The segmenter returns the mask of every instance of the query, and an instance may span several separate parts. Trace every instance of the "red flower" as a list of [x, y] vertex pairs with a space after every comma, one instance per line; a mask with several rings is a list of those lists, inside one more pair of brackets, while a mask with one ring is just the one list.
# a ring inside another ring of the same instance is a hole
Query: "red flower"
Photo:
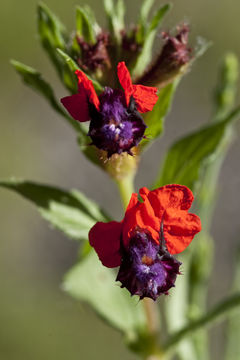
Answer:
[[201, 225], [200, 218], [196, 215], [188, 212], [194, 198], [192, 192], [186, 186], [176, 185], [167, 185], [152, 191], [150, 191], [145, 187], [139, 190], [143, 202], [139, 202], [137, 193], [133, 193], [125, 214], [124, 219], [120, 222], [113, 221], [108, 223], [97, 222], [89, 232], [89, 241], [96, 251], [100, 259], [105, 266], [110, 268], [120, 266], [124, 256], [128, 251], [131, 240], [136, 234], [140, 232], [149, 234], [155, 244], [160, 246], [165, 242], [167, 252], [171, 254], [176, 254], [182, 252], [191, 242], [193, 238], [201, 229]]
[[105, 87], [103, 92], [98, 97], [91, 80], [81, 71], [75, 71], [78, 78], [78, 93], [71, 96], [64, 97], [61, 101], [72, 117], [81, 122], [91, 121], [88, 134], [93, 142], [90, 142], [98, 148], [107, 152], [108, 157], [114, 154], [119, 154], [126, 152], [132, 155], [131, 149], [139, 144], [143, 137], [145, 132], [146, 126], [139, 112], [144, 112], [151, 111], [158, 98], [157, 93], [157, 88], [143, 86], [141, 85], [133, 85], [131, 79], [130, 74], [124, 62], [118, 63], [118, 78], [124, 90], [116, 89]]

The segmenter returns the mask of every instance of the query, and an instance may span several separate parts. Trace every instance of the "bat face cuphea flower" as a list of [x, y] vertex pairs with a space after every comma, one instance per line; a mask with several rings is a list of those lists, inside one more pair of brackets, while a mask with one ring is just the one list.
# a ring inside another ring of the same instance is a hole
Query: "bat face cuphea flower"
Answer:
[[141, 299], [145, 297], [149, 297], [155, 300], [162, 294], [168, 294], [168, 290], [173, 287], [180, 268], [181, 263], [172, 256], [181, 252], [191, 243], [193, 238], [201, 229], [201, 223], [198, 216], [188, 212], [193, 200], [193, 194], [187, 187], [179, 185], [167, 185], [152, 191], [145, 188], [139, 190], [142, 201], [138, 201], [138, 195], [133, 193], [123, 220], [120, 222], [112, 221], [108, 223], [97, 222], [89, 232], [89, 240], [104, 265], [111, 268], [120, 266], [117, 278], [122, 284], [122, 287], [126, 287], [132, 295], [138, 295]]
[[104, 90], [98, 97], [91, 81], [81, 70], [75, 71], [78, 78], [78, 93], [73, 95], [62, 98], [61, 102], [75, 120], [82, 122], [90, 121], [89, 134], [93, 145], [102, 150], [106, 151], [109, 157], [114, 154], [120, 154], [125, 151], [131, 154], [131, 148], [137, 145], [143, 138], [146, 126], [140, 114], [151, 111], [158, 99], [156, 88], [133, 84], [128, 70], [123, 61], [118, 64], [118, 75], [119, 81], [124, 91], [120, 89], [113, 89], [106, 86]]

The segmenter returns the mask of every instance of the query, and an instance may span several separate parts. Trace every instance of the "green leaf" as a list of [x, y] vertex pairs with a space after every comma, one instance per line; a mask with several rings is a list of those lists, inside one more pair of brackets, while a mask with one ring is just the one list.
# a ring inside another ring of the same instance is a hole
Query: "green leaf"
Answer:
[[87, 11], [82, 7], [80, 7], [78, 6], [76, 10], [76, 22], [77, 34], [84, 39], [87, 43], [94, 44], [96, 41], [96, 37], [93, 26], [92, 25], [92, 20], [89, 16]]
[[84, 11], [86, 12], [91, 23], [93, 28], [96, 35], [100, 33], [102, 30], [98, 23], [97, 23], [95, 15], [93, 11], [90, 6], [86, 5], [84, 5]]
[[237, 57], [232, 53], [230, 53], [225, 56], [221, 65], [219, 80], [215, 95], [216, 113], [216, 120], [221, 119], [230, 111], [231, 111], [235, 101], [237, 89], [237, 85], [239, 74], [239, 66]]
[[[200, 234], [191, 254], [189, 277], [189, 303], [188, 318], [193, 320], [198, 316], [202, 315], [206, 312], [208, 289], [207, 285], [209, 280], [213, 264], [214, 242], [210, 234], [211, 221], [214, 210], [218, 189], [218, 180], [221, 167], [233, 138], [232, 135], [232, 125], [230, 125], [224, 135], [218, 153], [210, 163], [203, 169], [199, 184], [195, 206], [198, 210], [198, 215], [200, 216], [203, 228]], [[224, 59], [221, 65], [219, 78], [217, 88], [217, 97], [215, 93], [215, 114], [211, 120], [213, 122], [221, 121], [232, 109], [235, 100], [236, 92], [237, 68], [237, 61], [234, 55], [227, 55]], [[208, 359], [207, 353], [209, 348], [208, 343], [208, 336], [207, 332], [203, 330], [192, 337], [195, 347], [199, 359]]]
[[36, 70], [15, 60], [11, 60], [11, 63], [17, 72], [21, 77], [24, 83], [31, 87], [34, 90], [44, 97], [55, 111], [56, 111], [66, 119], [75, 130], [79, 131], [79, 124], [64, 112], [58, 101], [56, 99], [53, 91], [50, 85], [45, 81], [40, 73]]
[[[63, 60], [65, 61], [66, 65], [70, 71], [74, 74], [75, 71], [80, 69], [76, 63], [70, 56], [60, 49], [58, 49], [56, 50]], [[103, 90], [103, 88], [98, 81], [95, 80], [88, 75], [86, 74], [88, 77], [92, 82], [96, 92], [100, 94]], [[75, 75], [75, 80], [77, 84], [77, 79]], [[81, 70], [82, 72], [82, 69]]]
[[140, 20], [141, 24], [142, 22], [146, 22], [147, 20], [148, 15], [155, 1], [156, 0], [144, 0], [142, 3], [142, 5], [140, 11]]
[[152, 111], [147, 113], [144, 119], [145, 123], [146, 123], [147, 127], [145, 134], [146, 138], [141, 143], [141, 148], [143, 148], [150, 143], [155, 139], [161, 135], [163, 131], [164, 120], [168, 113], [171, 107], [172, 101], [179, 81], [175, 79], [175, 81], [167, 85], [159, 91], [158, 100], [154, 107]]
[[77, 299], [89, 303], [97, 313], [99, 315], [108, 323], [122, 332], [130, 339], [135, 340], [139, 333], [144, 332], [146, 325], [146, 320], [143, 308], [143, 303], [138, 301], [137, 297], [131, 297], [129, 293], [124, 289], [121, 289], [119, 284], [115, 282], [116, 275], [112, 269], [105, 268], [98, 259], [94, 251], [90, 253], [86, 258], [70, 270], [65, 277], [63, 285], [64, 290]]
[[75, 75], [71, 72], [69, 70], [65, 63], [56, 51], [57, 48], [66, 51], [66, 43], [69, 39], [64, 26], [54, 14], [50, 10], [45, 4], [41, 3], [37, 7], [38, 21], [38, 31], [41, 43], [44, 49], [45, 49], [54, 65], [61, 80], [66, 87], [73, 93], [77, 91]]
[[[226, 336], [226, 347], [225, 360], [233, 360], [237, 359], [240, 352], [239, 331], [240, 333], [240, 309], [237, 310], [228, 320]], [[233, 292], [240, 291], [240, 249], [238, 249], [235, 263], [234, 271]]]
[[136, 61], [136, 63], [132, 71], [132, 75], [135, 79], [141, 76], [145, 70], [147, 66], [151, 60], [152, 56], [152, 49], [157, 30], [167, 12], [171, 9], [171, 5], [170, 4], [166, 4], [161, 7], [157, 12], [153, 18], [150, 24], [146, 34], [145, 39], [142, 50], [138, 57]]
[[65, 27], [56, 16], [44, 3], [40, 3], [37, 8], [38, 20], [38, 28], [41, 39], [44, 46], [47, 50], [51, 48], [59, 48], [64, 49], [66, 45], [66, 40], [68, 40], [68, 35]]
[[56, 228], [62, 231], [71, 238], [78, 240], [86, 240], [88, 237], [88, 233], [91, 227], [98, 221], [108, 221], [109, 219], [100, 208], [96, 204], [81, 193], [79, 191], [75, 190], [69, 192], [61, 189], [31, 182], [12, 179], [10, 180], [0, 181], [0, 187], [4, 187], [17, 193], [35, 204], [43, 218], [47, 220]]
[[117, 0], [117, 1], [116, 5], [113, 0], [104, 0], [104, 5], [105, 11], [107, 15], [109, 27], [110, 32], [112, 32], [118, 44], [120, 44], [121, 40], [121, 31], [125, 28], [124, 21], [125, 8], [124, 1], [122, 0]]
[[90, 141], [88, 134], [88, 130], [85, 124], [78, 122], [68, 115], [62, 108], [59, 103], [56, 99], [53, 91], [50, 85], [42, 78], [41, 74], [34, 69], [12, 59], [11, 63], [14, 67], [25, 83], [36, 91], [45, 98], [54, 110], [55, 110], [67, 120], [70, 125], [77, 131], [78, 135], [78, 142], [80, 149], [88, 159], [98, 166], [100, 166], [99, 158], [95, 147], [89, 145]]
[[136, 39], [138, 44], [142, 44], [144, 42], [144, 38], [146, 33], [147, 25], [147, 20], [149, 12], [154, 2], [154, 0], [144, 0], [141, 7], [140, 12], [140, 14], [138, 22], [138, 30], [136, 35]]
[[209, 125], [177, 141], [169, 150], [165, 159], [162, 169], [154, 186], [157, 187], [167, 184], [173, 183], [185, 185], [193, 190], [207, 161], [211, 161], [218, 151], [228, 127], [240, 114], [240, 108], [238, 108], [230, 114], [226, 119], [216, 124]]
[[[192, 270], [189, 277], [190, 283], [189, 289], [190, 305], [195, 311], [204, 312], [206, 307], [206, 293], [207, 289], [206, 285], [206, 281], [209, 277], [211, 268], [214, 243], [209, 233], [212, 219], [218, 186], [218, 180], [221, 167], [233, 138], [232, 133], [232, 123], [225, 132], [224, 136], [221, 142], [218, 153], [207, 167], [205, 166], [198, 189], [197, 200], [196, 198], [198, 213], [202, 221], [203, 229], [199, 235], [198, 246], [194, 246], [191, 262]], [[234, 104], [236, 96], [236, 83], [238, 76], [238, 63], [236, 57], [232, 54], [227, 54], [224, 58], [220, 70], [220, 74], [217, 87], [217, 96], [215, 99], [216, 115], [212, 118], [212, 123], [219, 122], [232, 108]]]
[[237, 309], [240, 305], [240, 294], [239, 292], [231, 296], [230, 296], [218, 304], [209, 311], [202, 316], [191, 322], [181, 329], [172, 334], [165, 344], [163, 346], [163, 351], [170, 350], [174, 346], [175, 346], [185, 338], [192, 335], [195, 331], [200, 330], [207, 326], [213, 325], [217, 321], [225, 319], [225, 317], [230, 315], [231, 312]]

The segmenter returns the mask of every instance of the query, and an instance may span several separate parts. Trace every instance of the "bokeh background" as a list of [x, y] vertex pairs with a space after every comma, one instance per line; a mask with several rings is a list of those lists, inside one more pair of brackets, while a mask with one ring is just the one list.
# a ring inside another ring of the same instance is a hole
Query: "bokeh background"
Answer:
[[[77, 244], [68, 240], [59, 232], [53, 230], [41, 219], [33, 206], [6, 190], [0, 190], [0, 282], [1, 286], [0, 305], [0, 359], [7, 360], [63, 360], [96, 359], [133, 360], [137, 358], [124, 348], [120, 335], [103, 324], [88, 307], [79, 304], [61, 291], [60, 286], [63, 275], [75, 262], [77, 255]], [[37, 41], [36, 20], [36, 0], [0, 0], [0, 65], [1, 73], [0, 170], [0, 179], [14, 176], [57, 185], [66, 188], [76, 187], [104, 206], [113, 217], [121, 218], [121, 207], [118, 201], [116, 188], [103, 172], [87, 162], [78, 149], [72, 129], [56, 115], [40, 97], [23, 85], [9, 64], [9, 59], [14, 58], [40, 70], [49, 81], [54, 84], [58, 97], [64, 96], [66, 92], [60, 85], [52, 67]], [[171, 14], [166, 17], [164, 29], [170, 29], [183, 19], [191, 23], [191, 36], [193, 43], [196, 36], [200, 35], [212, 41], [213, 45], [204, 56], [195, 63], [193, 69], [184, 79], [177, 93], [172, 111], [166, 122], [165, 136], [154, 144], [143, 157], [136, 183], [137, 188], [152, 182], [165, 151], [176, 138], [206, 123], [212, 112], [212, 95], [217, 76], [217, 67], [223, 54], [230, 50], [235, 52], [240, 58], [239, 29], [240, 0], [176, 0]], [[213, 304], [230, 290], [234, 254], [239, 238], [240, 141], [236, 138], [223, 166], [212, 230], [217, 246], [213, 273], [210, 282], [209, 305]], [[100, 23], [105, 24], [102, 2], [98, 0], [45, 0], [46, 4], [65, 22], [69, 30], [74, 28], [74, 5], [87, 3], [94, 8]], [[211, 332], [212, 359], [222, 359], [222, 348], [219, 342], [224, 333], [224, 327], [219, 326]], [[127, 21], [134, 21], [138, 12], [136, 2], [127, 0]]]

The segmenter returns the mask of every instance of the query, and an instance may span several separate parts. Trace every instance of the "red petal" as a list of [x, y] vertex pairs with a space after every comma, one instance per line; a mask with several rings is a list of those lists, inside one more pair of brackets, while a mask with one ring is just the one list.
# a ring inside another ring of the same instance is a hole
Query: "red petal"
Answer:
[[85, 94], [86, 93], [83, 92], [76, 94], [62, 98], [61, 101], [63, 105], [74, 119], [79, 121], [81, 122], [85, 122], [89, 120], [89, 116], [87, 99]]
[[126, 103], [128, 107], [131, 95], [133, 96], [136, 102], [137, 107], [138, 111], [143, 113], [152, 110], [154, 106], [158, 99], [158, 97], [156, 94], [157, 88], [153, 87], [149, 87], [141, 85], [133, 85], [130, 74], [124, 62], [119, 62], [117, 69], [119, 81], [123, 88], [125, 92]]
[[130, 74], [125, 64], [125, 62], [120, 62], [119, 64], [118, 62], [117, 70], [119, 81], [125, 92], [126, 103], [127, 105], [128, 106], [130, 98], [133, 93], [133, 89], [134, 89], [131, 78]]
[[136, 102], [138, 112], [144, 113], [152, 110], [158, 99], [157, 92], [158, 89], [154, 87], [149, 87], [141, 85], [133, 85], [133, 92], [132, 94]]
[[133, 207], [138, 203], [138, 195], [137, 193], [133, 193], [130, 200], [127, 208], [126, 213]]
[[193, 238], [201, 229], [201, 223], [200, 219], [197, 215], [189, 213], [185, 210], [179, 210], [172, 208], [173, 209], [168, 208], [164, 214], [164, 229], [163, 227], [164, 233], [164, 237], [168, 251], [172, 254], [176, 254], [182, 252], [191, 242]]
[[194, 198], [192, 193], [190, 189], [185, 186], [172, 184], [174, 185], [167, 185], [159, 188], [155, 190], [149, 192], [148, 198], [154, 210], [156, 216], [162, 216], [162, 211], [171, 208], [186, 210], [190, 208]]
[[95, 106], [98, 111], [100, 110], [100, 102], [95, 90], [92, 82], [82, 71], [78, 70], [76, 70], [75, 73], [77, 75], [79, 84], [80, 85], [79, 89], [80, 91], [82, 85], [88, 98], [91, 103]]
[[110, 268], [116, 267], [121, 264], [121, 259], [120, 246], [122, 227], [122, 223], [114, 221], [108, 222], [110, 223], [97, 222], [91, 229], [89, 233], [89, 239], [90, 245], [94, 248], [98, 255], [103, 265]]
[[159, 238], [160, 223], [159, 219], [155, 216], [154, 211], [152, 207], [147, 198], [143, 203], [137, 202], [135, 206], [130, 207], [126, 212], [123, 222], [123, 229], [122, 233], [123, 239], [123, 243], [125, 247], [128, 247], [130, 237], [131, 237], [133, 232], [138, 228], [149, 231], [156, 242], [158, 242]]

